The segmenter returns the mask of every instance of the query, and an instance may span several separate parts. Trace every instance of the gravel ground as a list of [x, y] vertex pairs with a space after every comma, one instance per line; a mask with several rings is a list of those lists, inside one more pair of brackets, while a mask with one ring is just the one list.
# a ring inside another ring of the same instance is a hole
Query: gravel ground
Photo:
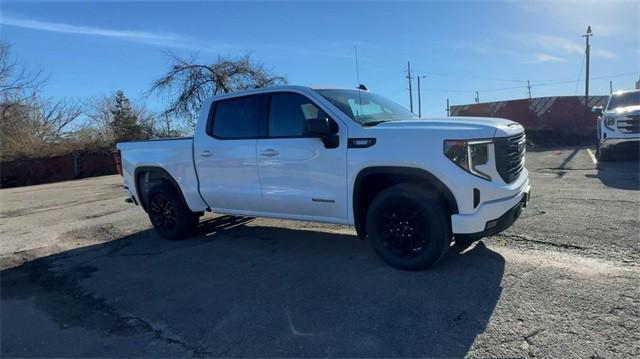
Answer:
[[198, 236], [178, 243], [159, 239], [149, 228], [147, 217], [139, 208], [125, 203], [118, 176], [112, 176], [47, 185], [0, 190], [1, 357], [30, 356], [113, 356], [336, 357], [640, 357], [640, 174], [637, 158], [595, 165], [585, 147], [531, 151], [527, 159], [533, 186], [532, 202], [517, 223], [504, 233], [486, 239], [463, 251], [452, 249], [439, 265], [425, 272], [403, 272], [387, 267], [349, 227], [274, 220], [207, 215]]

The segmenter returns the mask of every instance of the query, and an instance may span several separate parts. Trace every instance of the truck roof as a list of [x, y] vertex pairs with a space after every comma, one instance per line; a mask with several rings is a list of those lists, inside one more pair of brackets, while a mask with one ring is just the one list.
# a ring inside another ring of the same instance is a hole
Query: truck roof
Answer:
[[312, 86], [290, 85], [279, 85], [275, 86], [272, 86], [250, 89], [231, 92], [210, 97], [208, 100], [211, 101], [215, 99], [224, 98], [230, 98], [248, 95], [253, 94], [273, 92], [280, 91], [295, 90], [299, 91], [320, 90], [344, 90], [346, 89], [358, 91], [363, 91], [356, 88], [343, 87], [337, 86]]

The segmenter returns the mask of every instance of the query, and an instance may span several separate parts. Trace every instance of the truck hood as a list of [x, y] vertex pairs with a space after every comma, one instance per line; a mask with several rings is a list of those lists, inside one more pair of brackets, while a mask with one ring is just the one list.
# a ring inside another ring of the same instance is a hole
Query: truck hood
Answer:
[[633, 106], [621, 107], [606, 111], [605, 114], [614, 115], [624, 115], [635, 114], [640, 113], [640, 105], [635, 105]]
[[458, 139], [505, 137], [515, 135], [520, 133], [525, 130], [519, 123], [509, 120], [500, 118], [478, 117], [444, 117], [442, 118], [429, 118], [413, 119], [383, 122], [372, 128], [405, 130], [410, 131], [423, 130], [437, 130], [456, 133]]

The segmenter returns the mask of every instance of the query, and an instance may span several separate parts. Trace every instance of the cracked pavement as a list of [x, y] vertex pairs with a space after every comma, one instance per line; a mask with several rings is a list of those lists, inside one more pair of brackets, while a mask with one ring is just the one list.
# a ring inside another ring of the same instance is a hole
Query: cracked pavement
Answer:
[[123, 202], [119, 176], [111, 176], [46, 185], [0, 190], [1, 357], [141, 357], [160, 356], [215, 357], [348, 357], [640, 357], [640, 172], [637, 158], [595, 165], [582, 147], [530, 151], [526, 160], [533, 186], [532, 202], [513, 228], [461, 250], [454, 247], [434, 269], [422, 272], [403, 272], [387, 267], [349, 227], [300, 222], [207, 215], [197, 236], [180, 242], [163, 241], [152, 232], [145, 214], [138, 208]]

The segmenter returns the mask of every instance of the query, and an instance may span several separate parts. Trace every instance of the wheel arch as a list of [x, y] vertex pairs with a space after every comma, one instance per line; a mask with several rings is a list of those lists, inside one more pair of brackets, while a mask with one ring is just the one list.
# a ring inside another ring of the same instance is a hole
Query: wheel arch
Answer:
[[449, 188], [440, 180], [434, 175], [428, 171], [420, 168], [392, 166], [376, 166], [362, 169], [357, 175], [353, 187], [353, 209], [354, 223], [357, 233], [361, 236], [366, 233], [366, 215], [368, 207], [375, 196], [383, 190], [397, 184], [404, 183], [416, 183], [426, 185], [426, 187], [437, 194], [448, 208], [450, 214], [455, 214], [459, 213], [458, 206], [455, 197]]
[[155, 166], [142, 166], [135, 169], [134, 174], [134, 181], [140, 205], [147, 212], [147, 208], [146, 204], [149, 191], [155, 183], [168, 183], [175, 189], [184, 205], [189, 208], [188, 204], [180, 187], [177, 182], [167, 170], [161, 167]]

